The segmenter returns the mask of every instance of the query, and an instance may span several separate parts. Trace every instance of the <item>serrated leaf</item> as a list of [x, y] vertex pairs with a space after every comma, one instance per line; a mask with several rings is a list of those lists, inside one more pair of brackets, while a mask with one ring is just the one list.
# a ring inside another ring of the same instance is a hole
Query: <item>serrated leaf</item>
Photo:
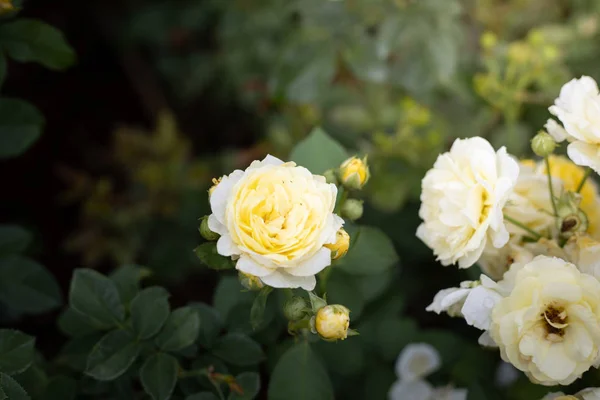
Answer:
[[31, 242], [32, 236], [30, 232], [19, 226], [15, 225], [0, 225], [0, 255], [19, 253], [23, 252]]
[[340, 269], [350, 274], [365, 275], [381, 273], [393, 267], [399, 260], [398, 255], [390, 238], [383, 232], [377, 228], [366, 226], [361, 226], [357, 234], [351, 236], [351, 246], [349, 252], [339, 261], [338, 265]]
[[200, 327], [200, 318], [197, 312], [192, 307], [183, 307], [173, 311], [168, 318], [161, 331], [155, 339], [155, 343], [162, 349], [166, 351], [175, 351], [180, 350], [194, 343], [198, 336]]
[[56, 361], [60, 364], [72, 369], [83, 372], [86, 368], [87, 360], [89, 354], [102, 337], [101, 333], [97, 333], [91, 335], [73, 338], [66, 343], [61, 349]]
[[62, 304], [62, 295], [58, 284], [54, 277], [49, 271], [39, 264], [29, 259], [17, 255], [4, 258], [0, 260], [0, 299], [10, 307], [16, 310], [27, 313], [41, 313], [54, 309]]
[[94, 325], [94, 321], [89, 319], [84, 315], [68, 307], [59, 315], [57, 323], [61, 332], [70, 337], [79, 337], [88, 335], [102, 329], [104, 327]]
[[211, 348], [223, 327], [224, 323], [219, 312], [215, 309], [203, 303], [193, 303], [189, 305], [199, 314], [201, 323], [198, 339], [199, 344], [206, 348]]
[[235, 381], [238, 386], [242, 391], [242, 393], [238, 393], [231, 391], [228, 398], [230, 400], [253, 400], [258, 394], [260, 390], [260, 377], [257, 373], [253, 372], [245, 372], [236, 376]]
[[314, 174], [321, 174], [330, 169], [339, 167], [342, 162], [346, 160], [349, 156], [344, 147], [329, 136], [320, 128], [315, 128], [307, 137], [296, 145], [289, 156], [290, 160], [296, 162], [298, 165], [306, 168]]
[[110, 279], [95, 271], [88, 269], [77, 269], [74, 273], [69, 294], [70, 306], [75, 310], [93, 320], [95, 325], [107, 328], [115, 326], [119, 323], [124, 320], [125, 312], [116, 285]]
[[90, 376], [98, 380], [103, 381], [114, 380], [125, 372], [138, 356], [141, 347], [134, 335], [127, 331], [123, 330], [115, 330], [105, 335], [94, 347], [88, 357], [85, 373]]
[[75, 53], [59, 30], [39, 20], [21, 18], [12, 22], [6, 23], [0, 27], [0, 45], [9, 56], [14, 59], [21, 62], [37, 62], [51, 69], [57, 70], [61, 70], [73, 65], [76, 59]]
[[10, 376], [5, 373], [0, 373], [0, 386], [3, 392], [8, 400], [29, 400], [30, 398], [26, 391], [22, 388], [18, 382], [17, 382]]
[[221, 338], [217, 341], [212, 349], [212, 353], [230, 364], [241, 366], [246, 366], [255, 365], [261, 362], [265, 357], [264, 353], [259, 344], [244, 334], [236, 333], [230, 333]]
[[143, 290], [132, 300], [130, 310], [133, 329], [140, 339], [147, 339], [158, 333], [169, 316], [170, 310], [168, 299], [170, 295], [163, 287], [151, 287]]
[[44, 122], [42, 114], [33, 106], [28, 103], [21, 100], [2, 98], [0, 101], [0, 159], [12, 158], [18, 156], [27, 150], [40, 136]]
[[170, 398], [177, 381], [177, 377], [178, 361], [173, 357], [165, 353], [158, 353], [147, 359], [140, 371], [140, 376], [142, 385], [146, 393], [154, 400], [166, 400]]
[[235, 266], [235, 262], [230, 259], [232, 258], [221, 256], [217, 251], [216, 242], [205, 242], [194, 249], [195, 254], [200, 260], [204, 264], [208, 267], [215, 270], [224, 270], [233, 269]]
[[149, 269], [135, 265], [125, 265], [118, 268], [110, 274], [109, 278], [116, 284], [121, 300], [125, 304], [129, 304], [134, 297], [136, 296], [140, 289], [140, 283], [143, 278], [150, 275], [152, 273]]
[[35, 338], [19, 331], [8, 329], [0, 329], [0, 371], [11, 375], [19, 373], [23, 371], [29, 367], [33, 361], [34, 354]]

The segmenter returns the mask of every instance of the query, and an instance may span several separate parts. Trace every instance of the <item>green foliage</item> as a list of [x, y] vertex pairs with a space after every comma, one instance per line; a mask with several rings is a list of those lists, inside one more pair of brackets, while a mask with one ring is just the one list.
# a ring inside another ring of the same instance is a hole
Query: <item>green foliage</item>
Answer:
[[33, 361], [35, 339], [30, 336], [14, 330], [6, 329], [0, 330], [0, 372], [12, 375], [22, 372], [28, 368]]
[[130, 310], [133, 330], [137, 335], [139, 339], [146, 339], [155, 335], [162, 327], [169, 316], [170, 310], [168, 300], [169, 294], [164, 288], [158, 287], [151, 287], [143, 290], [132, 300]]
[[391, 268], [400, 260], [390, 239], [381, 230], [377, 228], [366, 226], [362, 226], [351, 232], [351, 246], [347, 255], [340, 260], [339, 265], [340, 269], [350, 274], [367, 275], [382, 273]]
[[264, 358], [264, 354], [259, 344], [254, 341], [245, 335], [237, 333], [230, 333], [215, 343], [212, 350], [213, 354], [219, 357], [228, 363], [239, 366], [246, 366], [255, 365], [261, 362]]
[[116, 379], [126, 371], [138, 357], [141, 347], [135, 336], [128, 331], [119, 329], [107, 333], [93, 348], [88, 357], [85, 373], [94, 378], [101, 381], [108, 381]]
[[234, 269], [235, 264], [229, 257], [225, 257], [218, 254], [216, 247], [216, 242], [207, 242], [198, 246], [194, 251], [196, 255], [200, 260], [200, 261], [211, 269], [220, 270]]
[[159, 353], [146, 360], [140, 371], [140, 378], [145, 391], [150, 395], [153, 400], [166, 400], [170, 398], [177, 381], [177, 374], [178, 364], [176, 358], [164, 353]]
[[14, 99], [0, 98], [0, 159], [11, 158], [20, 155], [24, 152], [39, 138], [44, 122], [44, 118], [35, 107], [21, 100]]
[[330, 138], [321, 128], [315, 128], [304, 140], [297, 144], [289, 156], [290, 160], [294, 161], [299, 165], [304, 167], [317, 174], [321, 174], [329, 169], [338, 168], [342, 162], [346, 160], [349, 156], [345, 149], [338, 143]]
[[193, 308], [189, 307], [183, 307], [173, 311], [169, 316], [163, 328], [157, 336], [155, 341], [157, 346], [166, 351], [175, 351], [180, 350], [194, 343], [199, 333], [200, 327], [200, 318]]

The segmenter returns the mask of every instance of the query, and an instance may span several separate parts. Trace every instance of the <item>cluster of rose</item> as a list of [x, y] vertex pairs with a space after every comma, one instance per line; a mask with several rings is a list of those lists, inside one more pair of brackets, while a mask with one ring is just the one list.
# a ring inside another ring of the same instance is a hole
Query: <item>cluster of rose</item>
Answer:
[[[350, 157], [336, 169], [326, 171], [323, 176], [313, 174], [307, 169], [292, 162], [284, 162], [270, 155], [261, 161], [255, 161], [245, 170], [235, 170], [230, 174], [214, 180], [209, 195], [212, 214], [202, 219], [200, 231], [205, 240], [216, 241], [216, 253], [234, 261], [241, 284], [248, 290], [260, 290], [267, 294], [272, 288], [287, 289], [288, 298], [284, 306], [284, 313], [289, 322], [289, 330], [291, 334], [312, 332], [327, 341], [342, 340], [357, 333], [350, 328], [350, 310], [342, 304], [329, 304], [314, 292], [318, 273], [324, 279], [328, 267], [347, 253], [351, 239], [343, 227], [345, 220], [353, 221], [361, 217], [363, 212], [362, 201], [349, 196], [361, 189], [369, 180], [369, 170], [366, 158]], [[305, 295], [294, 294], [291, 290], [300, 288], [306, 291]]]
[[[502, 148], [497, 151], [483, 138], [456, 139], [449, 152], [441, 154], [422, 182], [420, 217], [423, 221], [416, 234], [434, 253], [444, 266], [455, 264], [466, 269], [478, 263], [483, 273], [479, 280], [462, 282], [459, 287], [440, 290], [427, 310], [464, 318], [468, 324], [483, 331], [479, 341], [480, 345], [499, 348], [502, 359], [527, 375], [532, 382], [547, 386], [571, 384], [592, 367], [599, 367], [600, 361], [600, 194], [590, 174], [600, 172], [600, 95], [597, 84], [592, 78], [585, 76], [566, 83], [549, 111], [563, 124], [551, 119], [532, 141], [532, 149], [541, 161], [515, 159]], [[552, 393], [545, 398], [582, 399], [600, 399], [600, 388], [589, 388], [576, 394]], [[567, 157], [555, 155], [556, 147], [567, 140]]]

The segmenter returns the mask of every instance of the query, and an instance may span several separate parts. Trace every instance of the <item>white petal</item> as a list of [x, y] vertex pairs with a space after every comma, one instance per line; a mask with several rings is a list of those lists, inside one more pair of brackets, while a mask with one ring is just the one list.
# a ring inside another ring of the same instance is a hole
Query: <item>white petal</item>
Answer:
[[323, 247], [316, 252], [313, 256], [299, 264], [295, 267], [291, 268], [286, 268], [285, 271], [290, 274], [296, 276], [309, 276], [314, 275], [318, 273], [331, 264], [331, 250], [327, 248]]
[[600, 388], [587, 388], [577, 393], [576, 396], [577, 396], [583, 400], [600, 400]]
[[450, 293], [442, 300], [441, 305], [444, 310], [446, 310], [450, 307], [462, 301], [466, 298], [469, 293], [470, 289], [466, 289], [462, 288], [458, 290]]
[[424, 381], [418, 381], [406, 382], [398, 381], [393, 384], [388, 393], [388, 400], [430, 400], [433, 393], [433, 389], [431, 385]]
[[478, 286], [469, 292], [461, 311], [467, 323], [479, 329], [484, 330], [489, 329], [491, 322], [491, 316], [494, 306], [503, 298], [500, 294], [483, 286]]
[[433, 346], [425, 343], [413, 343], [406, 346], [398, 358], [395, 367], [397, 376], [404, 381], [414, 381], [427, 376], [437, 370], [441, 365], [441, 359], [439, 354]]
[[544, 126], [546, 129], [547, 133], [551, 135], [554, 140], [559, 143], [567, 139], [568, 134], [564, 128], [560, 125], [553, 119], [548, 119]]
[[499, 346], [494, 342], [494, 341], [488, 331], [485, 331], [478, 339], [478, 344], [484, 347], [491, 347], [495, 348]]
[[236, 264], [236, 269], [248, 274], [250, 274], [261, 278], [268, 275], [273, 273], [274, 270], [261, 265], [257, 263], [250, 257], [246, 255], [242, 255], [239, 259]]
[[270, 165], [275, 166], [281, 165], [285, 163], [281, 160], [269, 154], [263, 160], [259, 161], [253, 161], [249, 167], [248, 166], [248, 170], [256, 169], [261, 167]]
[[595, 172], [600, 173], [600, 149], [598, 145], [589, 144], [581, 141], [576, 141], [568, 145], [567, 150], [568, 155], [571, 160], [576, 164], [580, 166], [586, 166], [592, 168]]
[[438, 292], [434, 297], [433, 301], [426, 309], [426, 311], [433, 312], [439, 314], [447, 309], [442, 306], [442, 301], [448, 296], [453, 293], [461, 289], [457, 288], [446, 288], [448, 289], [443, 289]]
[[220, 235], [224, 235], [228, 233], [227, 228], [220, 222], [218, 220], [214, 214], [210, 214], [208, 218], [208, 226], [210, 230], [219, 234]]
[[316, 285], [316, 278], [313, 276], [301, 277], [297, 277], [289, 274], [285, 272], [280, 269], [278, 269], [271, 274], [266, 276], [261, 277], [262, 282], [266, 285], [276, 288], [297, 288], [299, 287], [307, 291], [310, 291], [314, 289]]
[[228, 203], [233, 186], [239, 182], [245, 174], [244, 171], [239, 170], [235, 170], [228, 176], [224, 176], [213, 192], [210, 196], [210, 203], [212, 212], [215, 217], [221, 224], [226, 225], [225, 216], [227, 204]]
[[240, 255], [241, 252], [236, 244], [232, 240], [231, 236], [228, 234], [224, 234], [217, 240], [217, 251], [220, 255], [224, 256], [229, 257], [233, 255]]

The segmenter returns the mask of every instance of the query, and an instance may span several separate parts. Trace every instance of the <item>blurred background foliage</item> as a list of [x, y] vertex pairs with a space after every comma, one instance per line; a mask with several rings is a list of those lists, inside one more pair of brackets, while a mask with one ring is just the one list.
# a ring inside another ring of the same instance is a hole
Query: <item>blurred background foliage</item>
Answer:
[[[293, 341], [285, 332], [285, 323], [277, 311], [278, 298], [271, 296], [265, 319], [269, 329], [251, 330], [248, 320], [253, 295], [243, 292], [235, 276], [220, 277], [202, 266], [192, 251], [199, 241], [198, 218], [209, 212], [207, 194], [212, 179], [270, 153], [283, 159], [317, 125], [355, 154], [368, 154], [372, 177], [364, 192], [366, 212], [360, 224], [380, 227], [391, 239], [400, 259], [376, 252], [361, 260], [361, 269], [336, 268], [327, 279], [328, 299], [347, 305], [360, 336], [337, 344], [315, 343], [311, 345], [331, 377], [337, 398], [384, 398], [395, 377], [392, 366], [402, 347], [413, 340], [432, 343], [441, 353], [445, 366], [431, 378], [432, 382], [470, 388], [469, 399], [537, 399], [550, 389], [531, 385], [523, 375], [506, 387], [497, 378], [499, 354], [478, 348], [478, 332], [449, 318], [424, 312], [437, 290], [479, 276], [475, 268], [464, 271], [441, 267], [415, 236], [421, 177], [456, 137], [481, 136], [519, 156], [528, 155], [528, 142], [548, 118], [547, 109], [567, 79], [584, 74], [600, 79], [600, 1], [584, 0], [136, 0], [71, 4], [68, 0], [51, 4], [33, 0], [25, 3], [23, 15], [42, 17], [63, 29], [79, 56], [79, 65], [57, 78], [32, 67], [9, 64], [10, 74], [4, 89], [10, 95], [29, 98], [47, 116], [47, 129], [39, 143], [22, 159], [5, 162], [2, 168], [10, 185], [2, 220], [21, 223], [34, 233], [30, 250], [52, 270], [65, 290], [73, 267], [86, 266], [106, 271], [133, 262], [154, 271], [150, 280], [168, 285], [176, 305], [198, 300], [211, 303], [228, 331], [246, 333], [264, 346], [268, 360], [262, 369], [264, 394], [275, 363]], [[20, 319], [24, 331], [34, 331], [47, 321]], [[599, 381], [595, 369], [574, 386], [582, 388]], [[40, 345], [52, 352], [59, 333]], [[14, 167], [23, 170], [22, 176], [8, 176]]]

